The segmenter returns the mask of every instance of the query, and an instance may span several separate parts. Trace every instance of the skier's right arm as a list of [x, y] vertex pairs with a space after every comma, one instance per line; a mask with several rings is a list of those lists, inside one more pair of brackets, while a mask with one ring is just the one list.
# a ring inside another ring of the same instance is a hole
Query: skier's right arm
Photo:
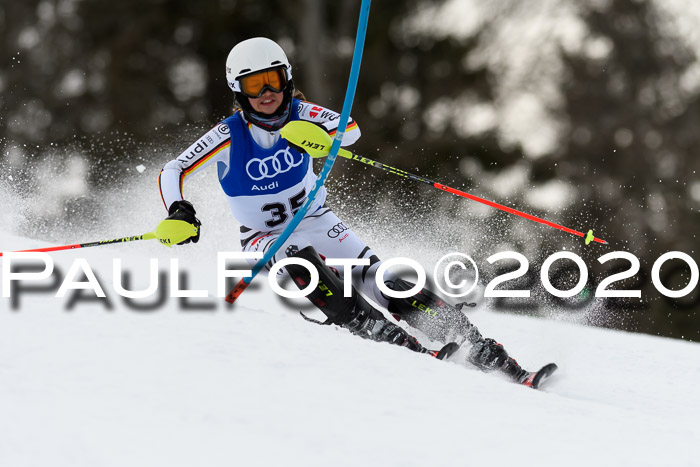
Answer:
[[183, 198], [183, 185], [186, 178], [219, 160], [227, 161], [229, 156], [230, 139], [228, 126], [224, 123], [219, 123], [200, 138], [176, 158], [167, 163], [161, 171], [159, 178], [159, 186], [162, 200], [169, 215], [166, 219], [185, 221], [197, 227], [195, 236], [186, 239], [180, 243], [198, 242], [201, 223], [195, 216], [196, 212], [192, 204]]
[[162, 200], [167, 211], [173, 203], [184, 200], [183, 189], [184, 181], [191, 175], [198, 172], [219, 160], [226, 162], [229, 155], [230, 139], [228, 126], [224, 123], [219, 123], [200, 138], [176, 158], [167, 163], [161, 171], [159, 178], [159, 186]]

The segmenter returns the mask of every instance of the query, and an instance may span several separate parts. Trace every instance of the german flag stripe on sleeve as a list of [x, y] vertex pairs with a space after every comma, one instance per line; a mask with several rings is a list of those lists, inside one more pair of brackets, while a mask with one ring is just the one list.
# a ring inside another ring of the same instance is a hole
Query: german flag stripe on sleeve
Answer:
[[165, 207], [167, 211], [168, 207], [165, 202], [161, 187], [161, 179], [163, 171], [162, 169], [159, 174], [158, 181], [159, 192], [164, 206], [166, 206]]
[[183, 171], [180, 175], [179, 180], [179, 186], [181, 197], [185, 198], [184, 197], [183, 189], [184, 183], [185, 174]]
[[[347, 125], [345, 132], [347, 132], [346, 133], [352, 130], [357, 128], [357, 123], [354, 121]], [[333, 130], [329, 132], [329, 134], [331, 137], [335, 135], [337, 133], [337, 129], [333, 129]]]
[[186, 177], [219, 153], [221, 151], [226, 149], [230, 147], [230, 138], [228, 138], [208, 153], [201, 158], [196, 161], [190, 166], [183, 170], [183, 174], [181, 178], [181, 184], [185, 177]]

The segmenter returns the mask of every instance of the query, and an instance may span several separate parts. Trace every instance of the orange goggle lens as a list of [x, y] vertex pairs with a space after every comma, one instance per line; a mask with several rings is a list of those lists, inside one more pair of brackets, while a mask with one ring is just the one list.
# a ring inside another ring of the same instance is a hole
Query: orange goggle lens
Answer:
[[260, 97], [266, 88], [268, 88], [274, 92], [281, 92], [284, 88], [286, 84], [286, 77], [283, 69], [276, 69], [274, 70], [269, 70], [242, 77], [240, 80], [241, 90], [244, 95], [254, 98]]

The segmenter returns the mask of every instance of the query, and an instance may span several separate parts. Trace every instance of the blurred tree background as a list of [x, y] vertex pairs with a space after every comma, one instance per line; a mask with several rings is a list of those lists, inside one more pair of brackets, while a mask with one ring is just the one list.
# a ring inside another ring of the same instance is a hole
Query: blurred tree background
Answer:
[[[621, 285], [642, 290], [643, 301], [607, 299], [604, 313], [591, 319], [594, 324], [700, 341], [700, 295], [697, 289], [682, 299], [665, 299], [651, 284], [652, 264], [666, 251], [680, 250], [698, 260], [700, 221], [700, 160], [695, 153], [700, 137], [700, 5], [691, 0], [406, 0], [373, 2], [364, 59], [353, 114], [364, 131], [356, 152], [582, 231], [589, 228], [612, 245], [582, 248], [580, 239], [423, 187], [412, 185], [364, 167], [345, 164], [345, 177], [329, 182], [357, 200], [346, 212], [378, 205], [407, 219], [407, 229], [427, 230], [447, 246], [462, 247], [452, 228], [444, 231], [430, 213], [445, 212], [466, 228], [489, 232], [468, 245], [481, 265], [489, 255], [506, 248], [525, 253], [533, 266], [560, 249], [575, 250], [591, 268], [589, 296], [603, 277], [628, 268], [625, 260], [599, 265], [596, 258], [613, 250], [627, 250], [641, 259], [642, 271]], [[350, 65], [360, 1], [150, 0], [4, 0], [0, 5], [0, 177], [21, 192], [42, 191], [36, 172], [48, 170], [60, 175], [64, 189], [55, 195], [59, 212], [68, 204], [85, 215], [96, 215], [84, 192], [120, 182], [120, 166], [159, 166], [187, 147], [197, 136], [231, 112], [232, 97], [224, 79], [224, 63], [230, 48], [242, 39], [266, 35], [282, 44], [294, 65], [295, 82], [311, 101], [341, 110]], [[668, 288], [681, 289], [690, 279], [690, 268], [677, 259], [661, 267], [661, 277]]]

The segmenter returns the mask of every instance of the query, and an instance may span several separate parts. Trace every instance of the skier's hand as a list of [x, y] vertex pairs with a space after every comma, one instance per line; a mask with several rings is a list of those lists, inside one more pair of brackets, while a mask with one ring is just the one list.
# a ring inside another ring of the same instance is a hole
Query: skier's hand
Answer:
[[178, 246], [192, 242], [197, 243], [200, 237], [201, 223], [195, 216], [196, 212], [192, 204], [187, 201], [183, 200], [181, 201], [177, 201], [172, 204], [169, 209], [169, 216], [165, 219], [178, 220], [184, 221], [196, 227], [196, 235], [190, 237], [179, 243]]
[[293, 149], [302, 154], [304, 154], [308, 152], [303, 148], [302, 147], [295, 144], [290, 141], [287, 141], [288, 145]]
[[327, 157], [328, 153], [320, 154], [316, 152], [309, 153], [306, 149], [293, 143], [288, 141], [288, 145], [293, 149], [297, 151], [302, 154], [309, 154], [310, 157], [315, 158], [320, 158]]
[[[283, 127], [282, 132], [282, 137], [287, 140], [288, 145], [293, 149], [302, 154], [307, 154], [313, 158], [320, 158], [327, 157], [332, 141], [325, 128], [320, 124], [314, 122], [302, 121], [292, 121]], [[303, 148], [300, 144], [304, 144]]]

